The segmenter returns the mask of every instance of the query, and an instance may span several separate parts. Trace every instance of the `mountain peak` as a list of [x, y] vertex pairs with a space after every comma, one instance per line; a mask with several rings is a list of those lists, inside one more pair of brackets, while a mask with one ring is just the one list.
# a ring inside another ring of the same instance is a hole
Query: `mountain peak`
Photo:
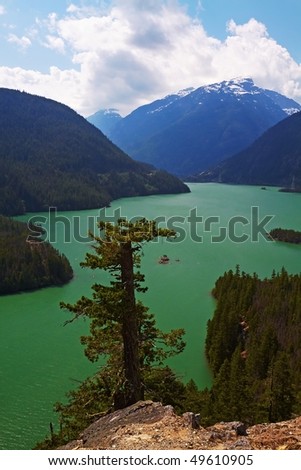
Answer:
[[258, 94], [260, 89], [256, 87], [252, 78], [235, 78], [230, 80], [211, 84], [200, 88], [200, 90], [203, 90], [208, 93], [214, 92], [221, 93], [231, 93], [235, 95], [240, 95], [248, 93], [253, 94]]
[[[102, 113], [104, 115], [111, 115], [120, 116], [119, 111], [118, 109], [114, 108], [107, 108], [109, 109], [100, 110], [99, 113]], [[98, 114], [97, 112], [96, 114]]]
[[95, 126], [101, 130], [105, 135], [109, 135], [109, 134], [118, 121], [122, 120], [122, 116], [119, 114], [119, 110], [115, 108], [109, 108], [105, 109], [101, 109], [94, 114], [88, 117], [87, 121]]
[[108, 135], [111, 140], [130, 155], [138, 160], [150, 163], [185, 178], [202, 171], [246, 148], [266, 130], [292, 113], [301, 108], [299, 104], [276, 92], [264, 89], [256, 85], [251, 77], [239, 77], [200, 87], [196, 89], [188, 88], [167, 96], [138, 108], [115, 125]]

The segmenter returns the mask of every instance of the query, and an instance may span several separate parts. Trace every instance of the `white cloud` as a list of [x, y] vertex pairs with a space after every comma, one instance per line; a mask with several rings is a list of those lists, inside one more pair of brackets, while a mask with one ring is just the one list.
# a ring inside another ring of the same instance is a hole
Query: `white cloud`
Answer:
[[[18, 69], [10, 69], [10, 78], [17, 87], [63, 101], [85, 115], [91, 114], [100, 108], [109, 107], [119, 108], [124, 114], [142, 104], [171, 92], [191, 86], [195, 87], [237, 76], [251, 76], [258, 85], [276, 90], [301, 101], [301, 65], [295, 62], [286, 49], [282, 47], [269, 36], [266, 26], [255, 19], [251, 19], [241, 26], [230, 20], [227, 26], [228, 36], [224, 41], [208, 36], [200, 21], [191, 19], [176, 0], [115, 0], [110, 7], [103, 1], [100, 8], [82, 8], [71, 4], [64, 18], [52, 13], [47, 20], [36, 22], [44, 36], [43, 45], [70, 56], [75, 67], [67, 71], [52, 67], [48, 74]], [[15, 37], [14, 42], [18, 40], [27, 47], [29, 39]], [[5, 79], [3, 66], [0, 70], [0, 86]]]
[[70, 13], [77, 13], [80, 9], [79, 7], [73, 4], [70, 4], [67, 9], [67, 12]]
[[269, 37], [266, 26], [252, 18], [250, 21], [243, 25], [237, 25], [233, 20], [229, 23], [228, 27], [230, 34], [222, 45], [217, 53], [214, 57], [213, 62], [216, 68], [222, 71], [223, 76], [230, 77], [236, 75], [253, 77], [257, 84], [264, 87], [274, 89], [295, 99], [301, 102], [301, 65], [296, 63], [285, 48], [279, 45], [276, 41]]
[[228, 23], [227, 28], [231, 35], [251, 40], [255, 39], [259, 39], [264, 37], [268, 37], [267, 27], [253, 18], [252, 18], [245, 24], [241, 25], [237, 25], [232, 18]]
[[51, 35], [47, 35], [46, 38], [46, 42], [44, 42], [45, 47], [49, 48], [62, 54], [66, 53], [65, 52], [65, 44], [62, 38], [55, 36]]
[[8, 37], [8, 42], [16, 45], [22, 50], [26, 50], [27, 48], [31, 46], [32, 42], [31, 41], [28, 37], [25, 36], [19, 37], [16, 35], [11, 33]]
[[63, 71], [56, 67], [51, 67], [48, 74], [44, 74], [35, 70], [28, 70], [18, 67], [2, 67], [0, 69], [0, 78], [1, 86], [7, 88], [18, 89], [20, 90], [54, 99], [76, 109], [80, 109], [82, 105], [81, 89], [82, 85], [80, 73], [74, 70], [69, 70]]
[[6, 12], [6, 10], [4, 6], [2, 5], [0, 5], [0, 15], [4, 15]]
[[90, 5], [84, 4], [80, 6], [71, 3], [67, 8], [67, 13], [69, 13], [78, 17], [83, 17], [96, 14], [96, 15], [107, 10], [107, 6], [105, 2], [106, 1], [102, 1], [97, 7]]

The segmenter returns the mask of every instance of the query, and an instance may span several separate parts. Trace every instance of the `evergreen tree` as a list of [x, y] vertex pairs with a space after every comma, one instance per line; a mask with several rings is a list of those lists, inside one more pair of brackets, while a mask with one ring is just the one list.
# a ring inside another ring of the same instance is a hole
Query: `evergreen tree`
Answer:
[[230, 420], [240, 420], [249, 421], [249, 405], [251, 401], [249, 394], [249, 390], [247, 378], [246, 374], [245, 359], [241, 356], [242, 352], [240, 346], [238, 346], [233, 354], [231, 361], [231, 367], [229, 379], [229, 385], [228, 392], [229, 396]]
[[284, 352], [280, 352], [277, 356], [271, 372], [271, 396], [269, 418], [270, 422], [275, 422], [290, 419], [293, 407], [294, 401], [293, 391], [292, 376], [290, 368], [288, 355]]
[[106, 406], [112, 399], [112, 408], [118, 409], [128, 406], [144, 398], [145, 378], [154, 364], [161, 365], [166, 358], [182, 351], [185, 345], [182, 338], [184, 333], [182, 329], [174, 330], [169, 333], [163, 333], [156, 327], [154, 317], [142, 303], [136, 299], [136, 292], [144, 292], [148, 289], [141, 286], [145, 276], [140, 272], [140, 253], [144, 242], [149, 242], [158, 237], [175, 237], [175, 232], [170, 230], [157, 227], [155, 222], [142, 219], [130, 223], [120, 218], [116, 224], [100, 222], [99, 227], [102, 232], [100, 236], [91, 235], [96, 243], [93, 245], [94, 253], [88, 253], [82, 266], [92, 269], [100, 269], [110, 272], [111, 280], [109, 285], [96, 284], [92, 287], [93, 291], [93, 298], [81, 297], [75, 305], [61, 303], [61, 307], [67, 309], [74, 314], [72, 321], [79, 317], [88, 317], [90, 321], [90, 335], [81, 338], [81, 342], [86, 346], [85, 353], [89, 359], [94, 362], [101, 356], [105, 355], [107, 361], [98, 378], [104, 393], [107, 397]]
[[211, 403], [211, 412], [210, 421], [212, 423], [224, 420], [225, 421], [232, 419], [230, 405], [229, 401], [230, 399], [228, 387], [229, 386], [230, 372], [230, 361], [226, 358], [218, 373], [214, 381], [213, 386], [211, 390], [211, 394], [209, 398]]
[[271, 278], [260, 280], [257, 275], [251, 276], [241, 272], [237, 266], [235, 274], [230, 270], [217, 280], [213, 293], [218, 302], [213, 318], [209, 321], [206, 342], [206, 354], [214, 376], [209, 404], [211, 408], [210, 423], [222, 420], [243, 420], [249, 424], [270, 421], [278, 421], [291, 418], [294, 413], [300, 413], [301, 368], [300, 363], [300, 337], [301, 275], [289, 275], [283, 267], [280, 273], [273, 272]]

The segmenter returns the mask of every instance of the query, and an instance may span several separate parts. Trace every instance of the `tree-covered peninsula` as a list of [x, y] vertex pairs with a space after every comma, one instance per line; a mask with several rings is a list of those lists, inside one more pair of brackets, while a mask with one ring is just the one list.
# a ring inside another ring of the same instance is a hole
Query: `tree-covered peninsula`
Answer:
[[295, 244], [300, 244], [301, 242], [301, 232], [291, 229], [274, 228], [276, 229], [271, 230], [269, 234], [269, 236], [272, 240]]
[[47, 242], [38, 243], [28, 239], [28, 229], [26, 224], [21, 222], [15, 221], [0, 215], [0, 295], [16, 293], [22, 291], [37, 289], [42, 287], [58, 285], [62, 285], [72, 279], [73, 275], [73, 271], [66, 257], [55, 249]]
[[81, 267], [106, 271], [112, 276], [109, 284], [94, 284], [92, 297], [81, 296], [75, 304], [61, 302], [61, 307], [72, 313], [71, 323], [82, 316], [90, 321], [90, 334], [80, 337], [87, 357], [92, 363], [105, 358], [105, 362], [94, 375], [81, 383], [79, 388], [68, 393], [68, 403], [56, 403], [55, 410], [60, 414], [60, 429], [55, 431], [51, 424], [51, 436], [38, 444], [37, 448], [54, 448], [78, 437], [82, 430], [104, 415], [131, 405], [141, 400], [150, 399], [174, 406], [176, 411], [180, 413], [187, 411], [199, 414], [198, 420], [203, 427], [222, 421], [241, 421], [247, 426], [258, 423], [284, 421], [301, 414], [301, 274], [290, 274], [283, 268], [280, 273], [273, 272], [271, 278], [260, 279], [257, 274], [251, 275], [241, 271], [239, 266], [227, 272], [216, 281], [212, 294], [216, 301], [215, 313], [208, 323], [205, 351], [213, 377], [211, 389], [199, 390], [193, 379], [186, 384], [165, 364], [165, 360], [181, 352], [185, 345], [182, 338], [184, 331], [180, 329], [165, 333], [157, 328], [155, 318], [135, 295], [148, 290], [143, 285], [145, 276], [140, 272], [141, 252], [144, 244], [160, 236], [166, 237], [175, 236], [176, 232], [157, 228], [155, 222], [141, 219], [131, 223], [120, 218], [116, 223], [99, 222], [100, 236], [93, 236], [93, 253], [87, 253]]
[[289, 275], [284, 268], [277, 275], [274, 271], [270, 279], [259, 279], [256, 273], [252, 276], [241, 272], [238, 267], [236, 272], [229, 271], [217, 280], [213, 293], [217, 301], [217, 305], [213, 318], [209, 322], [206, 343], [206, 354], [214, 376], [213, 384], [210, 394], [208, 418], [210, 422], [240, 420], [247, 423], [274, 422], [289, 419], [295, 415], [301, 415], [301, 328], [301, 275]]

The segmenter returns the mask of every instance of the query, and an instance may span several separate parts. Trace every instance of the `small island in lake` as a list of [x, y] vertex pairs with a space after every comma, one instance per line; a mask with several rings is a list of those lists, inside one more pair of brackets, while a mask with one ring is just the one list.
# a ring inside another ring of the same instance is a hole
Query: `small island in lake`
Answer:
[[[0, 295], [17, 293], [23, 291], [36, 289], [48, 286], [58, 286], [66, 283], [73, 278], [73, 270], [68, 260], [65, 255], [61, 254], [47, 242], [40, 243], [32, 239], [28, 238], [28, 228], [26, 224], [0, 215]], [[41, 227], [35, 227], [37, 232], [41, 232]]]
[[170, 258], [166, 255], [162, 255], [159, 260], [159, 264], [168, 264], [170, 260]]
[[269, 233], [269, 238], [274, 240], [288, 243], [299, 244], [301, 243], [301, 231], [296, 231], [292, 229], [288, 229], [276, 228]]

